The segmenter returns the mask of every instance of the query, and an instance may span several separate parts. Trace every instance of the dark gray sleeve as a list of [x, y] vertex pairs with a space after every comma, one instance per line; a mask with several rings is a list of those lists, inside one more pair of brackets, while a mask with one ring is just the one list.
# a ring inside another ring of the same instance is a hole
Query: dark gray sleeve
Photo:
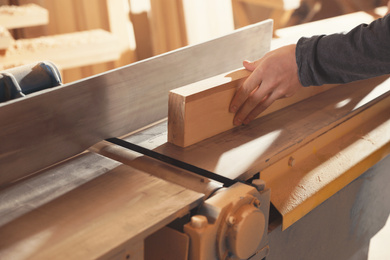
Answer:
[[296, 59], [298, 67], [299, 79], [304, 86], [351, 82], [357, 80], [374, 77], [390, 73], [390, 14], [382, 18], [378, 19], [368, 25], [364, 24], [358, 26], [346, 34], [334, 34], [326, 36], [322, 35], [309, 38], [302, 38], [298, 41], [296, 49]]

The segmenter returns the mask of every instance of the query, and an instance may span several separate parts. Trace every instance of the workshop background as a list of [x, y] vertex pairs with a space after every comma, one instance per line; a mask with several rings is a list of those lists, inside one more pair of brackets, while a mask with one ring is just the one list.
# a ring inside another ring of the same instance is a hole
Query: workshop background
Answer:
[[[197, 43], [226, 34], [237, 28], [269, 18], [274, 19], [274, 28], [276, 29], [363, 10], [369, 11], [386, 3], [386, 0], [286, 0], [282, 1], [256, 0], [199, 0], [195, 1], [185, 0], [0, 0], [2, 20], [1, 25], [9, 30], [15, 41], [2, 51], [0, 58], [0, 65], [4, 69], [39, 60], [48, 59], [54, 61], [62, 70], [63, 82], [70, 82], [93, 75], [188, 45]], [[26, 10], [20, 12], [24, 24], [12, 25], [12, 15], [17, 19], [18, 11], [4, 5], [28, 6]], [[47, 18], [38, 10], [32, 4], [42, 7], [47, 13]], [[81, 59], [76, 53], [88, 50], [88, 55]], [[26, 19], [25, 13], [31, 14], [32, 19]], [[107, 34], [93, 30], [103, 29]], [[91, 32], [82, 34], [76, 33], [85, 31]], [[47, 48], [54, 48], [50, 53]]]
[[[41, 60], [52, 60], [60, 68], [64, 83], [71, 82], [182, 47], [190, 44], [194, 44], [229, 33], [235, 29], [269, 18], [274, 19], [274, 37], [278, 38], [278, 29], [340, 15], [361, 11], [371, 13], [374, 8], [386, 5], [386, 0], [283, 0], [198, 0], [194, 1], [186, 0], [0, 0], [0, 28], [0, 43], [4, 44], [0, 53], [0, 70]], [[389, 251], [386, 247], [390, 238], [390, 224], [388, 220], [386, 225], [370, 242], [369, 260], [390, 259]], [[22, 7], [28, 5], [24, 9], [10, 8], [6, 5], [13, 5]], [[13, 15], [18, 20], [24, 20], [24, 23], [14, 22]], [[32, 19], [24, 19], [25, 15], [31, 15]], [[78, 55], [84, 53], [83, 59]], [[7, 41], [8, 36], [11, 40]]]

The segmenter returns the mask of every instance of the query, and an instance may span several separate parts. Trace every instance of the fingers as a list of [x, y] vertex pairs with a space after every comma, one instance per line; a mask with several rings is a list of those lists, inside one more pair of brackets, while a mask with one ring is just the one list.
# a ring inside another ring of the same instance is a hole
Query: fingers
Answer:
[[[258, 70], [251, 74], [237, 90], [231, 102], [229, 110], [232, 113], [236, 113], [239, 109], [245, 102], [254, 90], [258, 89], [258, 88], [261, 83], [261, 71]], [[237, 118], [240, 119], [240, 117]]]
[[233, 121], [235, 125], [247, 124], [255, 118], [268, 107], [277, 99], [291, 96], [295, 94], [299, 88], [303, 87], [299, 80], [295, 54], [296, 49], [296, 45], [292, 44], [270, 52], [265, 55], [260, 59], [254, 62], [243, 61], [243, 66], [252, 73], [237, 90], [230, 104], [229, 111], [236, 114]]
[[246, 120], [248, 116], [256, 107], [267, 99], [268, 95], [268, 94], [265, 89], [260, 86], [253, 90], [243, 104], [239, 109], [236, 114], [234, 118], [233, 123], [235, 125], [247, 124], [247, 120]]
[[245, 60], [244, 62], [243, 60], [243, 65], [245, 68], [246, 69], [253, 72], [256, 68], [257, 66], [257, 62], [252, 62]]
[[277, 98], [278, 100], [278, 98], [274, 91], [273, 93], [265, 97], [262, 102], [261, 102], [253, 109], [250, 112], [243, 121], [243, 124], [247, 125], [248, 124], [252, 121], [260, 114], [266, 110]]

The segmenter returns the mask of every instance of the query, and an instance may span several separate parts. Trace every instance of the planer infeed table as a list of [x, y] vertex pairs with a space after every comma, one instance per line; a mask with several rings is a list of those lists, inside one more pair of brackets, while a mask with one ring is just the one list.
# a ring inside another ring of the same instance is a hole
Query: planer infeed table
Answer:
[[169, 90], [240, 68], [242, 59], [256, 59], [269, 51], [272, 33], [272, 21], [265, 21], [211, 41], [181, 49], [76, 82], [40, 91], [0, 104], [0, 259], [179, 259], [202, 260], [227, 259], [365, 259], [370, 239], [386, 221], [390, 208], [385, 201], [390, 195], [389, 157], [390, 123], [390, 81], [384, 77], [329, 88], [323, 92], [259, 118], [249, 125], [231, 129], [185, 148], [167, 142], [167, 110]]

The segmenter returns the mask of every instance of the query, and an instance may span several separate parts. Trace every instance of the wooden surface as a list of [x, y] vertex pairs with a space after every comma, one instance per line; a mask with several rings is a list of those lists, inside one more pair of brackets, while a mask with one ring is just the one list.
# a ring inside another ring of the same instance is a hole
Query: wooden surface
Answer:
[[[314, 139], [293, 153], [289, 154], [261, 172], [262, 178], [272, 190], [271, 199], [273, 204], [283, 216], [283, 231], [320, 204], [350, 183], [390, 153], [390, 117], [389, 113], [390, 105], [390, 93], [386, 93], [378, 103], [371, 104], [355, 115]], [[385, 83], [389, 86], [389, 82]]]
[[98, 29], [94, 30], [51, 36], [42, 37], [31, 39], [23, 39], [14, 41], [11, 45], [0, 58], [0, 68], [6, 69], [21, 65], [47, 60], [51, 61], [61, 69], [66, 69], [74, 67], [89, 65], [102, 62], [112, 61], [118, 59], [120, 55], [120, 51], [116, 46], [118, 40], [111, 33]]
[[25, 27], [35, 26], [48, 24], [49, 19], [47, 10], [37, 5], [33, 4], [28, 4], [26, 5], [16, 6], [12, 6], [4, 5], [0, 6], [0, 25], [8, 29], [22, 28]]
[[211, 41], [185, 48], [140, 62], [132, 64], [123, 68], [72, 84], [34, 94], [22, 99], [0, 104], [0, 139], [2, 144], [0, 148], [0, 185], [5, 184], [81, 152], [96, 143], [106, 138], [123, 135], [167, 117], [168, 97], [169, 90], [241, 67], [243, 57], [250, 59], [264, 55], [269, 48], [272, 29], [272, 24], [267, 21]]
[[[229, 106], [236, 90], [250, 74], [248, 70], [242, 69], [223, 74], [170, 91], [168, 113], [168, 140], [169, 142], [182, 147], [186, 147], [210, 137], [235, 127], [233, 123], [234, 114], [229, 112]], [[320, 88], [303, 88], [295, 95], [291, 98], [278, 100], [271, 105], [266, 111], [257, 117], [264, 116], [273, 112], [334, 87], [334, 85], [330, 86], [324, 86]]]
[[183, 148], [167, 143], [167, 136], [161, 135], [157, 138], [141, 142], [145, 147], [149, 148], [203, 168], [231, 178], [245, 179], [260, 171], [314, 139], [361, 111], [377, 98], [382, 95], [388, 95], [389, 81], [383, 81], [387, 78], [377, 78], [363, 81], [338, 86], [286, 108], [257, 119], [247, 126], [237, 127], [188, 147]]
[[247, 126], [237, 127], [188, 147], [182, 148], [168, 143], [166, 134], [155, 134], [153, 129], [143, 131], [138, 137], [132, 135], [127, 139], [145, 147], [232, 179], [246, 180], [258, 172], [267, 180], [267, 186], [278, 191], [272, 193], [271, 200], [284, 216], [284, 228], [289, 226], [350, 182], [379, 160], [389, 153], [390, 136], [384, 132], [389, 132], [390, 115], [388, 111], [389, 91], [390, 81], [386, 77], [382, 77], [338, 86], [286, 108], [257, 119]]
[[131, 259], [143, 259], [143, 242], [146, 237], [163, 227], [178, 217], [182, 217], [186, 213], [200, 201], [203, 195], [167, 182], [126, 166], [122, 165], [117, 167], [102, 175], [27, 213], [0, 227], [0, 259], [96, 259], [100, 258], [111, 259], [125, 259], [131, 255]]

